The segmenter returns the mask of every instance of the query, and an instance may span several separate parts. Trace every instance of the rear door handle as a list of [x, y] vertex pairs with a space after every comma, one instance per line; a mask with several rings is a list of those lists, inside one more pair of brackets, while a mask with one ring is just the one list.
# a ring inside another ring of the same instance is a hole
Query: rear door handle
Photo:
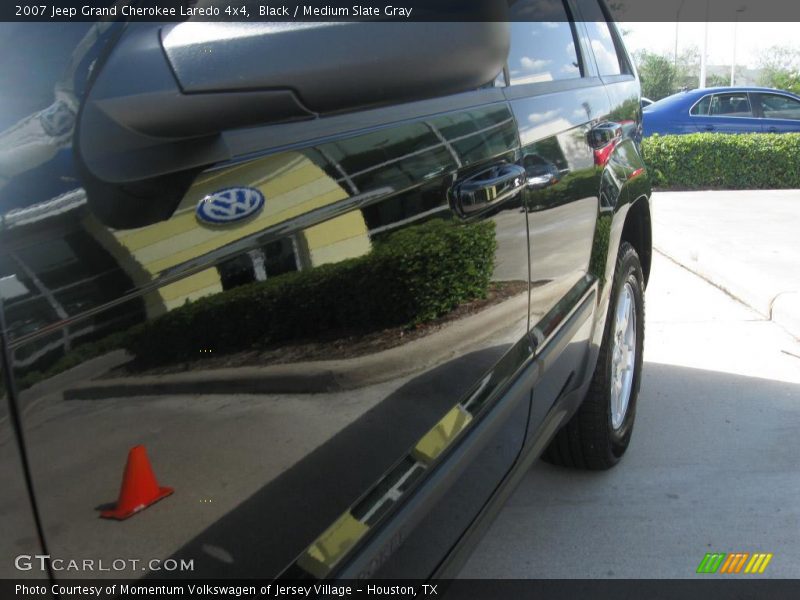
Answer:
[[463, 216], [472, 215], [481, 212], [497, 205], [519, 193], [525, 185], [526, 177], [525, 169], [519, 165], [507, 163], [498, 163], [464, 179], [456, 182], [451, 189], [456, 210]]
[[704, 128], [705, 131], [714, 131], [715, 129], [716, 128], [712, 125], [705, 125]]
[[528, 189], [539, 189], [547, 186], [551, 184], [556, 182], [556, 178], [551, 174], [544, 174], [542, 175], [533, 176], [527, 178], [526, 182]]
[[615, 122], [605, 121], [595, 125], [590, 131], [588, 137], [588, 141], [590, 146], [595, 149], [603, 148], [609, 145], [610, 143], [619, 141], [622, 136], [622, 126]]
[[526, 166], [526, 186], [528, 190], [541, 190], [557, 183], [560, 178], [560, 172], [557, 166], [548, 162], [536, 164]]

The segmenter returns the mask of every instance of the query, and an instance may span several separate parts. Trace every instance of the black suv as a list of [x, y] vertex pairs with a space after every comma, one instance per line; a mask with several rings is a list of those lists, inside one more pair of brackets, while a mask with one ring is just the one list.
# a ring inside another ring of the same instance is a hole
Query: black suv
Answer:
[[[3, 362], [0, 442], [2, 577], [235, 578], [290, 579], [444, 577], [455, 574], [490, 518], [537, 457], [572, 468], [607, 469], [620, 460], [631, 438], [642, 366], [644, 290], [651, 264], [650, 189], [641, 155], [640, 84], [619, 34], [599, 0], [510, 1], [507, 21], [444, 23], [158, 23], [113, 21], [3, 24], [2, 98], [0, 164], [0, 276]], [[541, 3], [554, 15], [531, 21]]]

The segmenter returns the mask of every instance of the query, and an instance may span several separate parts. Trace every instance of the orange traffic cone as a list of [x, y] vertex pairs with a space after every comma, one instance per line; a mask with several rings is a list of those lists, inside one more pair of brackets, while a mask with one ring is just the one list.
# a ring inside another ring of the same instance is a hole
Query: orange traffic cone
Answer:
[[114, 509], [100, 511], [100, 516], [104, 518], [111, 518], [119, 520], [124, 520], [158, 501], [173, 493], [173, 488], [167, 487], [159, 487], [146, 453], [145, 446], [137, 445], [129, 451], [118, 501]]

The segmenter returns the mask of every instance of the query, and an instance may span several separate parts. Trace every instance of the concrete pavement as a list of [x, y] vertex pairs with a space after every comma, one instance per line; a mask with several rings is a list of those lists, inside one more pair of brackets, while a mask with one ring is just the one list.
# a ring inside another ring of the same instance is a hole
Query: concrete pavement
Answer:
[[800, 344], [780, 327], [661, 255], [655, 254], [647, 300], [647, 332], [644, 373], [634, 434], [628, 453], [618, 466], [607, 472], [577, 472], [538, 462], [520, 485], [464, 568], [461, 578], [692, 578], [705, 552], [770, 552], [775, 555], [763, 577], [800, 578], [800, 413]]
[[653, 194], [654, 245], [657, 250], [725, 290], [764, 316], [773, 320], [800, 339], [800, 190], [758, 190], [745, 191], [659, 192]]

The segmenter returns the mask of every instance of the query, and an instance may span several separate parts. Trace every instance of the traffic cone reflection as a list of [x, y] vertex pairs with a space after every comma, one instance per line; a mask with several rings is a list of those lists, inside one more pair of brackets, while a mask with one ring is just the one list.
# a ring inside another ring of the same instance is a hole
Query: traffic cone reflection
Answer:
[[115, 508], [101, 511], [100, 517], [123, 520], [173, 493], [173, 488], [167, 487], [159, 487], [143, 445], [138, 445], [130, 449], [128, 456], [119, 497]]

